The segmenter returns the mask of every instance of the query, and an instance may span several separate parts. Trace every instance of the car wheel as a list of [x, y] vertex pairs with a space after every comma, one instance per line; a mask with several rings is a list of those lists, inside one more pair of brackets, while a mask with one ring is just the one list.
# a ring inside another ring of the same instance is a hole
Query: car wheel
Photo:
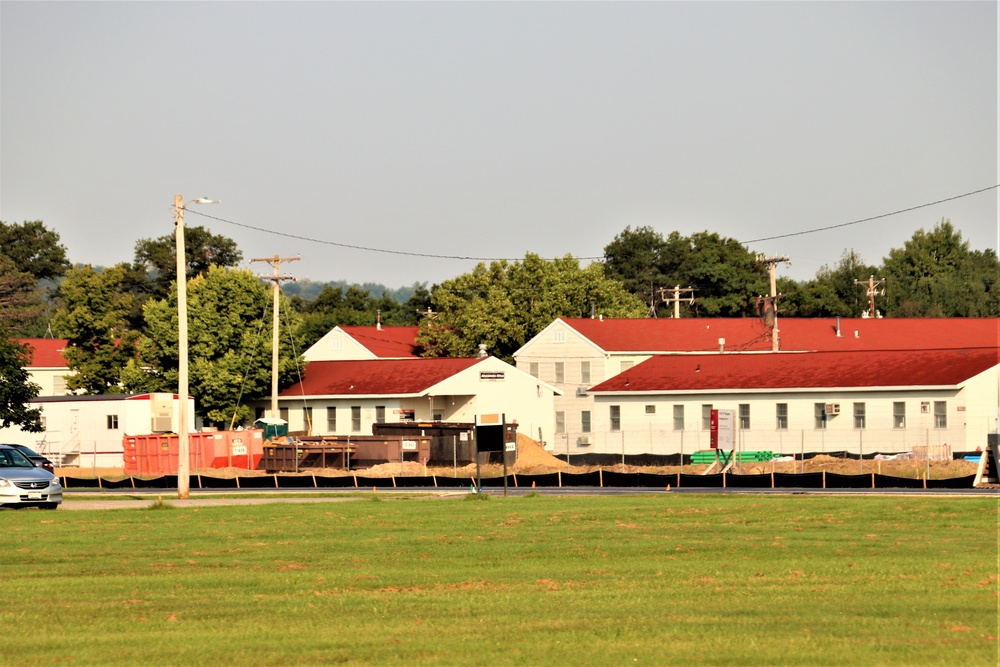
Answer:
[[44, 510], [57, 510], [59, 503], [42, 503], [39, 507]]

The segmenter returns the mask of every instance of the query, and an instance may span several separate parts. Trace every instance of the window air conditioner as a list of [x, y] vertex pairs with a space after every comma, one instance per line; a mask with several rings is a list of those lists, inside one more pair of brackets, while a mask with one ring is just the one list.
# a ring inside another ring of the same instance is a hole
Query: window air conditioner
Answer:
[[586, 387], [578, 387], [576, 391], [576, 396], [579, 397], [583, 397], [587, 396], [587, 391], [588, 391]]
[[578, 444], [581, 445], [590, 445], [591, 443], [591, 436], [587, 435], [584, 435], [579, 437]]
[[826, 405], [824, 411], [826, 415], [840, 415], [840, 404], [833, 403], [824, 404]]

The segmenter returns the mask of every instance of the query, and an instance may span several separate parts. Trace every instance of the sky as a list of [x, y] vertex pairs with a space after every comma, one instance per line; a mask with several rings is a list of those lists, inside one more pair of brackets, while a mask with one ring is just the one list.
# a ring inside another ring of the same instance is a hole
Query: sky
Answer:
[[477, 259], [574, 256], [586, 264], [627, 227], [651, 227], [663, 234], [711, 231], [746, 243], [751, 252], [790, 257], [777, 274], [806, 281], [853, 249], [870, 265], [945, 217], [976, 250], [998, 249], [998, 189], [887, 217], [813, 233], [801, 233], [914, 207], [1000, 184], [998, 156], [998, 15], [996, 2], [308, 2], [18, 2], [0, 1], [0, 221], [40, 220], [59, 234], [72, 262], [107, 266], [133, 260], [135, 241], [174, 233], [173, 196], [219, 198], [217, 206], [190, 205], [185, 220], [237, 241], [246, 267], [270, 275], [260, 257], [301, 257], [281, 272], [318, 281], [376, 282], [391, 287], [440, 282], [471, 270]]

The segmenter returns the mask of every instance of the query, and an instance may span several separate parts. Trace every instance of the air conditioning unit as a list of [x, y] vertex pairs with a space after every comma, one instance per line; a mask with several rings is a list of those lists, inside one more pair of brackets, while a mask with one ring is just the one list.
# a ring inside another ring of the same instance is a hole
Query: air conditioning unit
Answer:
[[576, 391], [576, 396], [579, 397], [583, 397], [587, 396], [587, 391], [589, 390], [585, 387], [578, 387]]
[[588, 445], [592, 444], [591, 436], [587, 435], [579, 436], [578, 443], [580, 445]]
[[825, 404], [824, 413], [827, 415], [840, 415], [840, 404], [832, 403]]

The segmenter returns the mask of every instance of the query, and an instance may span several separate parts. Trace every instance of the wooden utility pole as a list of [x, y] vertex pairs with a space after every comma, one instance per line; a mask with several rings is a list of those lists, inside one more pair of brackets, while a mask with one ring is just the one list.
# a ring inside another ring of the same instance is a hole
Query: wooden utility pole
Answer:
[[[695, 288], [692, 287], [682, 288], [677, 284], [673, 289], [667, 288], [660, 288], [660, 298], [663, 303], [673, 303], [673, 319], [680, 319], [679, 304], [686, 301], [689, 305], [694, 303], [694, 294]], [[689, 297], [683, 298], [680, 296], [681, 292], [686, 292], [691, 293]], [[668, 293], [673, 294], [669, 299], [666, 295]]]
[[277, 397], [278, 393], [279, 330], [279, 305], [280, 283], [284, 281], [296, 281], [293, 276], [280, 274], [280, 266], [281, 262], [299, 261], [300, 257], [281, 257], [277, 255], [269, 258], [254, 258], [250, 262], [265, 262], [273, 266], [273, 276], [260, 275], [261, 279], [273, 281], [273, 320], [272, 343], [272, 384], [270, 417], [278, 418], [279, 414]]
[[779, 331], [777, 321], [777, 303], [780, 296], [776, 290], [776, 267], [779, 262], [784, 262], [786, 266], [790, 266], [790, 258], [786, 256], [776, 256], [766, 257], [762, 255], [757, 255], [757, 264], [767, 264], [768, 266], [770, 281], [770, 296], [764, 299], [765, 303], [771, 306], [773, 313], [772, 336], [772, 351], [775, 352], [779, 351]]
[[[862, 314], [862, 317], [871, 317], [869, 318], [881, 317], [875, 309], [875, 296], [877, 295], [879, 286], [885, 283], [885, 278], [876, 281], [872, 274], [867, 281], [854, 280], [854, 284], [866, 286], [867, 294], [869, 301], [869, 309], [866, 314]], [[884, 287], [879, 295], [885, 295]]]

